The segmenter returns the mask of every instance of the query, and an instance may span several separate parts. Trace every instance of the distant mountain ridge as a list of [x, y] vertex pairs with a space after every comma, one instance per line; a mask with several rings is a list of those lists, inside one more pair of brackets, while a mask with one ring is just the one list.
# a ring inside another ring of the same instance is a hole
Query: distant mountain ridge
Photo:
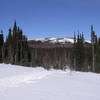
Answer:
[[[67, 37], [65, 38], [54, 38], [49, 37], [45, 38], [38, 38], [29, 40], [29, 41], [33, 40], [39, 42], [37, 41], [44, 42], [57, 43], [63, 43], [61, 44], [68, 43], [72, 43], [73, 45], [74, 41], [74, 38], [70, 38], [72, 37], [68, 38]], [[91, 43], [91, 41], [89, 40], [85, 40], [86, 43]]]

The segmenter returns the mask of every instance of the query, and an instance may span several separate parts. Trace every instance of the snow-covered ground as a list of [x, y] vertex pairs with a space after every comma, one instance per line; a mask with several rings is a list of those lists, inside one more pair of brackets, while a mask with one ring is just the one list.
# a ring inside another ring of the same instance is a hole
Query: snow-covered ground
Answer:
[[0, 64], [0, 100], [100, 100], [100, 74], [97, 74], [88, 72], [72, 72], [68, 70], [67, 71], [55, 70], [48, 71], [44, 69], [39, 67], [35, 68], [31, 68], [18, 66], [2, 64]]
[[[32, 40], [36, 41], [47, 42], [47, 41], [51, 43], [63, 43], [63, 44], [67, 42], [72, 43], [73, 45], [74, 41], [74, 38], [38, 38], [36, 39], [31, 39], [28, 41]], [[91, 43], [91, 41], [89, 40], [85, 40], [86, 43]]]

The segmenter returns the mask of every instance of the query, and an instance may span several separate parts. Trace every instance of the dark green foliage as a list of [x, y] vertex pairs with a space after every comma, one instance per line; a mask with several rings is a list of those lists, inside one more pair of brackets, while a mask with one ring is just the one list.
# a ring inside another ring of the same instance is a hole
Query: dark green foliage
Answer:
[[74, 68], [74, 70], [85, 71], [87, 71], [100, 72], [100, 38], [97, 38], [97, 37], [94, 30], [93, 31], [93, 26], [91, 26], [91, 42], [92, 43], [88, 44], [84, 42], [84, 38], [83, 34], [78, 34], [77, 39], [75, 35], [74, 36], [73, 52], [72, 60]]
[[0, 37], [0, 63], [4, 62], [3, 61], [3, 49], [4, 41], [3, 32], [1, 30]]
[[15, 21], [13, 29], [9, 29], [9, 32], [4, 45], [4, 62], [7, 63], [15, 64], [22, 65], [26, 65], [26, 63], [29, 63], [27, 62], [31, 60], [30, 54], [30, 51], [28, 45], [26, 36], [24, 36], [22, 31], [18, 26], [17, 28], [16, 22], [17, 21]]
[[97, 42], [95, 44], [95, 72], [99, 72], [100, 74], [100, 38], [98, 38]]
[[86, 44], [84, 41], [84, 36], [82, 34], [78, 34], [77, 39], [75, 35], [74, 34], [74, 39], [73, 54], [73, 58], [72, 63], [73, 61], [74, 70], [87, 71], [100, 72], [100, 38], [97, 38], [97, 37], [94, 30], [93, 31], [93, 26], [91, 26], [91, 42], [90, 44]]
[[85, 58], [84, 56], [85, 52], [84, 48], [85, 50], [84, 45], [84, 38], [83, 34], [78, 34], [77, 39], [74, 35], [74, 42], [73, 51], [74, 49], [73, 53], [73, 57], [74, 69], [77, 70], [81, 71], [83, 67]]

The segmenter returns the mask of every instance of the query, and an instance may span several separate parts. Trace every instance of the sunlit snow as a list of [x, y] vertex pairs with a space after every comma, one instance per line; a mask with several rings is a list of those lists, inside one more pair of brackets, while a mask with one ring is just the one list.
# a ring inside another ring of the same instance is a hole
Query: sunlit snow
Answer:
[[19, 66], [3, 64], [0, 64], [0, 100], [100, 100], [100, 74], [93, 73], [87, 72], [77, 72], [68, 70], [64, 71], [58, 70], [53, 70], [53, 69], [48, 71], [40, 67], [34, 68], [23, 67]]

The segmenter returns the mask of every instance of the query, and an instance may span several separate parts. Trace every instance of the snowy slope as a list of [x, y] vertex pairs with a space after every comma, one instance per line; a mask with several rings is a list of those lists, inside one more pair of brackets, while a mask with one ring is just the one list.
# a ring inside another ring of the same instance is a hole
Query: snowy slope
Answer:
[[[66, 43], [66, 42], [70, 43], [74, 43], [74, 39], [72, 38], [39, 38], [35, 39], [31, 39], [35, 41], [47, 42], [47, 41], [51, 43]], [[89, 40], [84, 40], [86, 41], [84, 42], [91, 43], [91, 41]], [[30, 40], [29, 39], [29, 41], [30, 41]]]
[[30, 68], [18, 66], [2, 64], [0, 64], [0, 100], [100, 100], [100, 74], [88, 73], [84, 72], [72, 72], [68, 70], [66, 72], [58, 70], [53, 70], [49, 71], [45, 70], [44, 69], [39, 67], [35, 68]]

